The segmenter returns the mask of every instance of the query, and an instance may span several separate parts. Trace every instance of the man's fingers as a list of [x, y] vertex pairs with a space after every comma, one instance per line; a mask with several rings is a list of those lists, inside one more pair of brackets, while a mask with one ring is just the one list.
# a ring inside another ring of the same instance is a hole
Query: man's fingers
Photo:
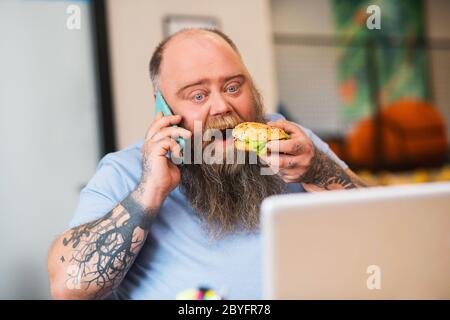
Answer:
[[267, 149], [271, 152], [282, 153], [293, 155], [298, 155], [304, 152], [304, 146], [302, 142], [298, 139], [290, 139], [288, 140], [275, 140], [269, 141], [266, 145]]
[[179, 137], [181, 137], [185, 139], [189, 139], [192, 135], [193, 134], [189, 131], [183, 128], [179, 127], [168, 127], [160, 129], [156, 134], [155, 134], [150, 138], [155, 141], [168, 137], [175, 139]]
[[169, 151], [178, 157], [181, 157], [181, 149], [179, 145], [175, 140], [168, 137], [165, 138], [160, 140], [156, 142], [155, 143], [155, 155], [158, 156], [166, 156], [167, 152], [169, 152]]
[[163, 115], [162, 111], [159, 111], [155, 116], [155, 117], [153, 121], [151, 126], [150, 124], [150, 126], [147, 130], [146, 134], [145, 135], [145, 139], [147, 139], [148, 138], [150, 134], [150, 130], [151, 130], [154, 122], [162, 118], [163, 116]]
[[279, 120], [272, 122], [268, 122], [267, 124], [274, 127], [282, 129], [291, 135], [300, 134], [304, 134], [300, 127], [294, 123], [288, 121], [283, 119], [279, 119]]
[[181, 120], [183, 118], [179, 115], [171, 115], [169, 116], [163, 116], [159, 118], [154, 117], [156, 118], [153, 122], [146, 135], [146, 139], [152, 138], [152, 136], [156, 134], [159, 130], [165, 127], [167, 127], [174, 124], [178, 124]]
[[175, 141], [176, 143], [174, 147], [172, 143], [170, 149], [171, 155], [175, 156], [177, 158], [182, 158], [182, 149], [180, 145], [180, 144]]
[[296, 165], [296, 161], [295, 157], [287, 155], [276, 153], [278, 154], [264, 155], [260, 156], [260, 157], [265, 163], [271, 167], [273, 171], [277, 173], [280, 169], [290, 169], [295, 167]]
[[[289, 159], [290, 157], [283, 158], [283, 157], [272, 155], [274, 156], [259, 156], [269, 166], [273, 173], [279, 175], [286, 183], [290, 183], [295, 182], [298, 180], [297, 168], [295, 168], [295, 162], [293, 162], [293, 159]], [[287, 166], [281, 166], [287, 164]]]

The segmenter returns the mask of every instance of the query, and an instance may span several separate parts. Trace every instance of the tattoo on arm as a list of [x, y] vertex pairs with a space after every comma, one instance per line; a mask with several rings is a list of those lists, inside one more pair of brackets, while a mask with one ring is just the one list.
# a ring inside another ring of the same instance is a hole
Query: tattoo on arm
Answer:
[[[145, 230], [149, 228], [153, 213], [143, 208], [131, 193], [122, 203], [102, 218], [72, 229], [69, 237], [63, 238], [63, 245], [71, 248], [71, 256], [68, 260], [71, 268], [67, 282], [72, 284], [67, 287], [74, 287], [74, 283], [86, 290], [94, 284], [98, 290], [97, 297], [119, 285], [132, 264], [145, 240], [146, 234]], [[61, 262], [66, 261], [61, 256]], [[142, 228], [141, 232], [136, 231]]]
[[348, 175], [343, 168], [342, 168], [325, 154], [314, 146], [314, 155], [308, 170], [303, 175], [299, 181], [305, 185], [312, 185], [324, 190], [347, 189], [362, 187], [365, 186], [360, 183]]

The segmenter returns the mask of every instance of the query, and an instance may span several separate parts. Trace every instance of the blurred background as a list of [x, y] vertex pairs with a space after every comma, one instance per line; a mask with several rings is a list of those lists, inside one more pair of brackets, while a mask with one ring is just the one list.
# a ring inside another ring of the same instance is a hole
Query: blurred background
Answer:
[[[444, 0], [245, 0], [164, 0], [115, 0], [93, 1], [31, 0], [0, 0], [0, 196], [0, 299], [50, 299], [46, 269], [46, 254], [51, 241], [67, 227], [78, 200], [78, 193], [94, 173], [99, 159], [105, 154], [122, 148], [142, 138], [153, 117], [152, 91], [148, 70], [149, 59], [156, 45], [166, 36], [184, 27], [205, 26], [220, 28], [235, 41], [264, 98], [267, 112], [281, 112], [289, 119], [311, 129], [328, 142], [336, 153], [369, 182], [384, 185], [450, 180], [449, 136], [450, 110], [450, 1]], [[368, 6], [374, 4], [380, 7], [381, 29], [368, 29], [366, 22], [373, 13], [367, 13]]]

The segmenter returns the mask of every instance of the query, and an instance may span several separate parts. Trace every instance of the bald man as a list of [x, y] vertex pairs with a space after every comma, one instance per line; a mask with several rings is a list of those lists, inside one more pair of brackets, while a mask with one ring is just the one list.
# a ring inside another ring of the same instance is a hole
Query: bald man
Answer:
[[[94, 176], [80, 194], [80, 200], [69, 229], [56, 239], [50, 248], [48, 265], [52, 297], [59, 299], [173, 299], [183, 290], [205, 286], [224, 292], [232, 299], [261, 299], [261, 272], [259, 228], [259, 208], [263, 199], [271, 195], [293, 192], [303, 192], [363, 187], [364, 183], [312, 132], [275, 114], [265, 114], [261, 97], [234, 43], [224, 34], [216, 30], [188, 29], [177, 33], [166, 39], [156, 48], [150, 62], [150, 75], [155, 93], [161, 93], [175, 115], [167, 116], [157, 114], [144, 139], [125, 149], [105, 156], [100, 162]], [[256, 162], [238, 163], [229, 130], [243, 121], [266, 122], [289, 133], [291, 139], [267, 144], [267, 153], [261, 155]], [[201, 161], [188, 162], [185, 154], [199, 151], [192, 142], [199, 135], [202, 140], [200, 146]], [[178, 136], [185, 139], [187, 149], [183, 151], [177, 141]], [[214, 139], [205, 139], [206, 132], [219, 131]], [[272, 174], [262, 174], [262, 168], [268, 168]], [[182, 157], [186, 160], [181, 164], [173, 160]], [[216, 161], [211, 161], [205, 154], [214, 155]], [[235, 155], [226, 158], [231, 151]]]

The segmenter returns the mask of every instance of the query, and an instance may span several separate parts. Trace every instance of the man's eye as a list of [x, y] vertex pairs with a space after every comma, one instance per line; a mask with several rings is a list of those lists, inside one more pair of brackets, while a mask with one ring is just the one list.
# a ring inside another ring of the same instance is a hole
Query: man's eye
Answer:
[[227, 92], [232, 93], [233, 93], [237, 92], [238, 88], [238, 86], [236, 85], [231, 85], [233, 86], [229, 86], [227, 89]]
[[194, 95], [194, 100], [197, 102], [199, 102], [203, 100], [204, 96], [204, 94], [201, 94], [199, 93]]

